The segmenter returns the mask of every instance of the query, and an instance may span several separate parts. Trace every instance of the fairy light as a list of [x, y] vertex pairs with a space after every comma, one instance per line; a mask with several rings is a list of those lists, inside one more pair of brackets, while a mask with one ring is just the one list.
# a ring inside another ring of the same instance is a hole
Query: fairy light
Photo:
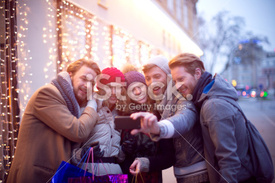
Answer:
[[113, 38], [113, 43], [112, 47], [113, 51], [113, 66], [120, 68], [126, 63], [130, 63], [135, 64], [138, 68], [140, 65], [140, 61], [139, 63], [138, 56], [137, 47], [135, 46], [137, 42], [133, 36], [127, 32], [115, 26], [114, 25]]
[[104, 58], [102, 58], [103, 64], [107, 66], [110, 66], [112, 56], [111, 58], [111, 31], [110, 26], [106, 25], [103, 28], [103, 30], [102, 35], [104, 36], [104, 40], [103, 51], [105, 54], [104, 53]]
[[42, 27], [43, 32], [42, 36], [43, 38], [43, 42], [48, 48], [49, 56], [47, 62], [45, 62], [44, 69], [43, 68], [44, 74], [44, 78], [45, 76], [46, 81], [48, 81], [52, 78], [49, 77], [53, 74], [51, 73], [56, 73], [56, 68], [57, 67], [53, 66], [57, 59], [57, 46], [56, 41], [57, 37], [56, 32], [56, 17], [59, 16], [55, 14], [57, 14], [55, 5], [53, 0], [46, 0], [45, 3], [47, 10], [47, 20], [48, 24], [45, 24], [45, 27]]
[[88, 35], [92, 40], [91, 48], [91, 52], [90, 53], [93, 61], [98, 62], [99, 62], [98, 47], [99, 43], [97, 38], [96, 37], [98, 34], [99, 29], [98, 25], [99, 25], [97, 18], [95, 16], [91, 19], [91, 23], [92, 24], [88, 25], [90, 29], [90, 34]]
[[[0, 137], [0, 168], [1, 166], [0, 182], [5, 179], [5, 177], [8, 173], [13, 158], [15, 146], [16, 144], [19, 125], [20, 116], [18, 115], [19, 111], [17, 108], [18, 100], [17, 78], [18, 74], [16, 68], [18, 67], [17, 63], [18, 63], [17, 51], [19, 42], [15, 38], [24, 36], [18, 34], [18, 28], [16, 22], [16, 8], [18, 3], [16, 0], [10, 1], [4, 1], [0, 1], [1, 17], [5, 33], [0, 37], [4, 39], [3, 44], [3, 48], [1, 45], [0, 56], [1, 63], [0, 67], [1, 73], [1, 79], [0, 77], [2, 91], [0, 100], [1, 106], [0, 111], [1, 117], [0, 130], [1, 128]], [[25, 20], [26, 25], [29, 22]]]
[[31, 70], [32, 70], [30, 63], [32, 59], [31, 52], [28, 47], [27, 43], [28, 39], [26, 35], [27, 35], [28, 29], [28, 17], [30, 10], [30, 8], [25, 4], [27, 3], [20, 2], [18, 4], [17, 2], [18, 14], [18, 39], [17, 41], [18, 45], [18, 50], [20, 50], [18, 53], [18, 81], [20, 90], [18, 90], [20, 94], [20, 96], [24, 96], [20, 100], [19, 105], [21, 113], [21, 117], [25, 110], [25, 108], [29, 100], [31, 90], [32, 78], [32, 74]]
[[151, 49], [150, 45], [149, 45], [144, 42], [140, 41], [139, 44], [140, 61], [143, 66], [147, 61], [148, 61], [150, 57], [150, 53]]
[[58, 63], [58, 68], [57, 72], [64, 70], [70, 62], [74, 61], [81, 58], [90, 58], [89, 51], [91, 48], [91, 39], [90, 35], [91, 29], [91, 14], [84, 10], [82, 10], [71, 3], [67, 1], [63, 1], [58, 4], [57, 10], [57, 17], [58, 23], [57, 21], [58, 26], [56, 29], [59, 33], [59, 48], [61, 51], [61, 55], [60, 59]]
[[92, 39], [91, 50], [91, 59], [99, 64], [100, 67], [102, 68], [110, 66], [111, 62], [111, 50], [110, 52], [111, 46], [111, 30], [109, 25], [99, 19], [95, 16], [94, 15], [91, 21], [91, 28], [90, 35]]
[[[47, 33], [49, 28], [57, 24], [56, 31], [58, 31], [59, 36], [59, 45], [60, 55], [57, 60], [57, 72], [65, 69], [69, 63], [80, 58], [89, 58], [98, 63], [101, 68], [112, 65], [119, 68], [125, 63], [129, 62], [139, 67], [149, 58], [152, 48], [149, 46], [140, 45], [140, 42], [127, 32], [115, 26], [113, 33], [111, 30], [111, 26], [107, 24], [95, 16], [84, 10], [65, 0], [61, 1], [58, 1], [57, 6], [54, 12], [53, 7], [49, 0], [45, 0], [48, 4], [48, 17], [50, 18], [48, 27], [42, 28], [45, 32], [42, 36], [46, 45], [49, 40], [49, 38], [56, 39], [56, 38], [53, 32], [51, 34]], [[56, 58], [58, 45], [53, 45], [49, 50], [50, 56], [48, 66], [54, 63]], [[47, 73], [50, 69], [44, 69], [46, 79], [48, 77]], [[56, 24], [53, 15], [55, 13], [57, 20]]]

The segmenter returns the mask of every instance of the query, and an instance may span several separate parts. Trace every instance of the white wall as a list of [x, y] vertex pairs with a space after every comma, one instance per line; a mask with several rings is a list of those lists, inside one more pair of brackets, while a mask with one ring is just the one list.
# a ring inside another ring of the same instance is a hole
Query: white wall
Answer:
[[[181, 45], [181, 51], [192, 52], [200, 56], [203, 54], [201, 50], [184, 32], [175, 22], [172, 18], [169, 17], [165, 11], [161, 10], [158, 4], [151, 0], [104, 0], [101, 2], [106, 2], [107, 6], [107, 9], [103, 8], [97, 4], [98, 0], [70, 0], [75, 4], [83, 8], [107, 22], [113, 25], [115, 25], [127, 31], [131, 34], [136, 38], [151, 44], [156, 47], [166, 51], [171, 55], [178, 54], [173, 48], [173, 41]], [[163, 37], [165, 36], [165, 42]]]
[[162, 30], [156, 30], [155, 28], [160, 26], [155, 22], [153, 21], [142, 12], [136, 4], [134, 0], [108, 0], [106, 1], [108, 5], [108, 9], [103, 8], [97, 4], [97, 0], [72, 0], [72, 2], [87, 10], [98, 17], [110, 24], [115, 25], [127, 31], [136, 37], [142, 40], [145, 40], [155, 45], [162, 45]]

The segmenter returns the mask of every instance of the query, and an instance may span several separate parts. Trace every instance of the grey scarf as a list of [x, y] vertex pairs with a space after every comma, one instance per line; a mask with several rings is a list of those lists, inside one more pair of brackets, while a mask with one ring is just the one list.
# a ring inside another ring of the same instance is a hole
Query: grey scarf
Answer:
[[62, 73], [59, 73], [56, 79], [52, 80], [52, 84], [59, 90], [66, 103], [69, 110], [75, 117], [79, 118], [80, 114], [80, 108], [78, 103], [76, 99], [74, 94], [73, 89], [70, 78], [69, 73], [65, 72], [60, 72]]

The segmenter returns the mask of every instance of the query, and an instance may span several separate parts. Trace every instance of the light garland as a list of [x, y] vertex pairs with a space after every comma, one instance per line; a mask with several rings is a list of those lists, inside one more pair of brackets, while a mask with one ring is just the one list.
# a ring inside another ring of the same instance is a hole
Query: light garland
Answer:
[[86, 17], [87, 12], [79, 9], [72, 4], [66, 1], [62, 1], [57, 9], [57, 15], [59, 20], [57, 30], [62, 28], [61, 34], [59, 37], [59, 49], [61, 49], [61, 60], [59, 64], [58, 72], [66, 69], [67, 65], [73, 61], [78, 59], [83, 58], [89, 59], [88, 51], [91, 47], [90, 42], [89, 32], [91, 31], [90, 26], [91, 22]]
[[28, 47], [27, 42], [28, 39], [26, 35], [27, 35], [28, 29], [28, 17], [30, 10], [30, 8], [23, 2], [19, 2], [18, 4], [17, 2], [18, 14], [18, 38], [17, 43], [19, 52], [18, 53], [18, 79], [20, 96], [23, 96], [19, 103], [21, 113], [21, 117], [24, 112], [26, 106], [30, 98], [30, 96], [32, 80], [33, 73], [31, 71], [32, 69], [30, 64], [32, 59], [31, 52]]
[[130, 63], [140, 70], [142, 65], [146, 63], [149, 59], [151, 56], [150, 52], [151, 53], [153, 49], [153, 47], [146, 43], [141, 41], [137, 41], [132, 35], [121, 29], [115, 26], [114, 25], [113, 38], [113, 43], [112, 47], [113, 51], [113, 66], [117, 67], [121, 69], [121, 65], [123, 65], [127, 63]]
[[[46, 3], [47, 11], [47, 20], [48, 24], [44, 27], [42, 28], [43, 32], [42, 36], [43, 38], [43, 43], [46, 44], [49, 49], [49, 56], [48, 60], [45, 64], [43, 71], [44, 71], [44, 76], [46, 80], [49, 80], [50, 74], [49, 72], [52, 70], [53, 66], [54, 63], [55, 65], [57, 58], [57, 46], [56, 41], [57, 37], [56, 30], [56, 16], [57, 18], [56, 11], [56, 3], [55, 5], [52, 1], [54, 0], [46, 0], [45, 3]], [[53, 69], [53, 72], [56, 73], [56, 69], [57, 68]]]
[[140, 47], [139, 54], [140, 52], [140, 61], [143, 66], [147, 61], [148, 61], [150, 57], [150, 53], [152, 49], [151, 49], [150, 45], [149, 45], [145, 43], [140, 41], [139, 43]]
[[[67, 1], [57, 1], [57, 7], [55, 12], [52, 4], [49, 0], [45, 0], [48, 4], [48, 17], [50, 17], [48, 28], [55, 25], [53, 15], [56, 11], [57, 25], [56, 31], [57, 29], [59, 36], [59, 51], [54, 50], [55, 45], [48, 51], [51, 53], [59, 53], [57, 64], [57, 72], [64, 70], [70, 62], [74, 61], [80, 58], [92, 59], [94, 61], [98, 63], [101, 68], [112, 66], [119, 68], [126, 63], [131, 63], [139, 68], [149, 59], [152, 48], [148, 43], [147, 47], [139, 41], [135, 39], [132, 35], [121, 29], [115, 26], [108, 25], [98, 18], [97, 17]], [[46, 27], [44, 27], [45, 34], [43, 34], [44, 42], [47, 43], [48, 38], [51, 37], [56, 39], [54, 35], [47, 35], [46, 32], [48, 31]], [[52, 65], [54, 56], [50, 54], [50, 62], [46, 65]], [[43, 71], [48, 72], [47, 67]], [[46, 73], [44, 77], [48, 77]]]
[[1, 45], [0, 57], [1, 59], [1, 79], [0, 77], [1, 85], [1, 97], [0, 101], [1, 105], [0, 112], [1, 110], [0, 137], [0, 167], [1, 171], [0, 178], [0, 182], [5, 179], [11, 164], [12, 160], [14, 157], [15, 146], [17, 141], [18, 130], [19, 124], [19, 109], [17, 108], [18, 102], [17, 75], [17, 69], [16, 71], [18, 61], [17, 56], [17, 51], [18, 41], [16, 41], [17, 36], [18, 37], [16, 20], [17, 22], [16, 11], [16, 7], [17, 1], [13, 0], [14, 1], [0, 1], [0, 9], [4, 11], [1, 15], [1, 19], [4, 20], [4, 40], [3, 45]]
[[[98, 63], [101, 68], [110, 66], [111, 62], [111, 30], [110, 26], [106, 24], [95, 16], [94, 16], [91, 22], [92, 23], [92, 27], [90, 35], [92, 39], [92, 45], [91, 43], [92, 48], [91, 51], [91, 56], [92, 60]], [[101, 63], [102, 61], [102, 65]]]

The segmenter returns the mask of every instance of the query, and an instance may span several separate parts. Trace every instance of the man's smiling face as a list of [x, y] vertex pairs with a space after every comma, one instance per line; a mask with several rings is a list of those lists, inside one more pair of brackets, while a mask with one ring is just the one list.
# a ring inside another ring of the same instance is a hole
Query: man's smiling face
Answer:
[[178, 66], [171, 69], [172, 78], [176, 85], [177, 89], [182, 95], [182, 96], [186, 98], [188, 94], [192, 94], [195, 87], [197, 83], [199, 78], [200, 78], [200, 75], [196, 77], [196, 73], [194, 76], [187, 72], [185, 68], [182, 66]]
[[[69, 73], [71, 77], [73, 88], [74, 93], [77, 100], [80, 106], [87, 102], [87, 86], [88, 82], [92, 82], [94, 80], [90, 78], [91, 75], [94, 79], [96, 76], [96, 72], [92, 69], [84, 65], [73, 75], [71, 74], [73, 73]], [[89, 76], [89, 78], [86, 77]]]
[[167, 74], [161, 69], [157, 66], [155, 66], [145, 73], [144, 72], [145, 76], [146, 85], [149, 86], [153, 84], [154, 85], [152, 89], [153, 94], [157, 96], [158, 96], [165, 93], [167, 86]]

